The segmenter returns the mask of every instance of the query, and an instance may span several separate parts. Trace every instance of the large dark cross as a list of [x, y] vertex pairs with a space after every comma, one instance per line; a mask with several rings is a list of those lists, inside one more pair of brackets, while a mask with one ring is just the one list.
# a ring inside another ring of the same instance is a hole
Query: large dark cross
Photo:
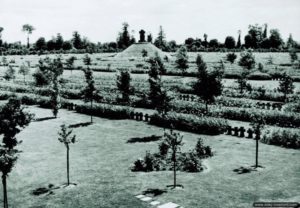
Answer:
[[140, 38], [139, 42], [145, 42], [145, 31], [144, 30], [140, 30], [139, 32], [140, 34]]

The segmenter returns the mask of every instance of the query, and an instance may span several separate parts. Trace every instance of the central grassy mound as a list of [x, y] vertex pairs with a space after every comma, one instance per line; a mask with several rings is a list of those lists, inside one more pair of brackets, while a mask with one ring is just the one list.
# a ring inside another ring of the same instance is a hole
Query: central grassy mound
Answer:
[[166, 55], [169, 59], [170, 58], [168, 53], [164, 52], [160, 49], [155, 46], [151, 43], [145, 42], [141, 42], [143, 43], [136, 43], [128, 47], [128, 48], [121, 52], [116, 55], [115, 58], [143, 58], [143, 50], [147, 51], [147, 57], [154, 57], [156, 52], [161, 58], [164, 58]]

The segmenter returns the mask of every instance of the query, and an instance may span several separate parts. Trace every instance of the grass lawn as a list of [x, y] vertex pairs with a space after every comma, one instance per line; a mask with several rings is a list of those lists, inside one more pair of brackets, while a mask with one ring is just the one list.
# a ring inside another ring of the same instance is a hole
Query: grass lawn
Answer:
[[[20, 146], [23, 152], [8, 179], [8, 195], [10, 207], [41, 207], [54, 207], [72, 208], [77, 207], [126, 208], [146, 208], [148, 203], [140, 201], [133, 196], [140, 194], [148, 189], [164, 189], [172, 183], [172, 172], [168, 171], [145, 173], [129, 171], [131, 165], [138, 157], [144, 157], [146, 150], [153, 152], [158, 150], [158, 142], [138, 143], [126, 143], [130, 138], [157, 135], [162, 135], [162, 129], [132, 120], [111, 120], [99, 118], [94, 119], [95, 123], [86, 127], [75, 128], [73, 132], [77, 135], [79, 142], [71, 146], [70, 171], [71, 182], [78, 183], [75, 187], [56, 189], [49, 195], [45, 194], [37, 196], [30, 194], [33, 190], [53, 184], [59, 186], [66, 182], [66, 148], [57, 139], [57, 132], [61, 124], [75, 124], [89, 121], [90, 117], [61, 109], [58, 119], [51, 119], [32, 123], [17, 136], [24, 141]], [[184, 190], [169, 190], [165, 193], [154, 198], [163, 203], [171, 201], [187, 208], [213, 208], [252, 207], [253, 201], [300, 201], [300, 164], [298, 163], [300, 156], [299, 150], [287, 149], [275, 146], [260, 144], [260, 152], [259, 161], [264, 168], [249, 173], [239, 174], [233, 170], [242, 167], [248, 167], [254, 164], [255, 142], [251, 140], [223, 135], [218, 136], [201, 136], [204, 140], [205, 144], [210, 145], [215, 153], [214, 157], [204, 160], [208, 169], [200, 173], [178, 173], [178, 182], [184, 186]], [[184, 132], [184, 144], [182, 152], [194, 148], [199, 135]], [[35, 113], [37, 118], [52, 117], [51, 110], [33, 107], [29, 107], [30, 112]]]

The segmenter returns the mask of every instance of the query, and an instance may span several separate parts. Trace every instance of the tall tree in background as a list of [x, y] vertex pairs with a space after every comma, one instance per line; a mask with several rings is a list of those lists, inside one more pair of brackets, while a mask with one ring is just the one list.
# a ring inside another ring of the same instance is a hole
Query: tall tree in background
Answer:
[[72, 135], [72, 130], [69, 130], [67, 126], [64, 123], [62, 126], [61, 124], [61, 129], [59, 133], [58, 131], [59, 139], [58, 137], [59, 142], [63, 143], [65, 146], [67, 150], [67, 182], [67, 186], [71, 185], [70, 184], [69, 169], [69, 158], [70, 144], [75, 143], [76, 141], [76, 135]]
[[55, 42], [55, 46], [56, 44], [55, 49], [58, 50], [62, 49], [62, 48], [64, 41], [62, 35], [59, 33], [58, 32]]
[[264, 39], [268, 37], [267, 34], [268, 24], [264, 24], [264, 29], [262, 37]]
[[152, 43], [153, 40], [152, 35], [150, 32], [147, 36], [147, 42]]
[[249, 25], [248, 30], [249, 28], [248, 33], [245, 37], [245, 44], [246, 48], [255, 48], [255, 49], [260, 47], [260, 44], [263, 38], [263, 36], [262, 27], [257, 24], [254, 25]]
[[207, 41], [208, 36], [209, 35], [205, 34], [203, 36], [204, 38], [204, 42], [203, 40], [202, 44], [205, 48], [208, 47], [208, 39]]
[[128, 48], [126, 47], [130, 46], [131, 42], [131, 38], [129, 32], [129, 24], [126, 22], [124, 22], [122, 26], [122, 31], [120, 32], [117, 40], [118, 48], [123, 49]]
[[7, 185], [7, 179], [8, 175], [12, 170], [18, 158], [20, 151], [15, 147], [22, 142], [17, 140], [16, 135], [22, 131], [25, 127], [29, 125], [34, 116], [24, 111], [24, 109], [21, 105], [21, 101], [15, 98], [11, 98], [4, 106], [0, 108], [0, 135], [2, 139], [2, 143], [0, 145], [0, 170], [2, 173], [3, 195], [3, 207], [8, 208]]
[[295, 48], [297, 46], [297, 42], [295, 41], [294, 40], [291, 33], [290, 35], [289, 33], [289, 35], [288, 39], [286, 43], [286, 47], [290, 49], [291, 48]]
[[81, 49], [82, 47], [82, 40], [80, 34], [76, 31], [74, 31], [73, 34], [72, 42], [74, 47], [77, 49]]
[[224, 44], [226, 48], [231, 49], [235, 48], [236, 43], [234, 38], [231, 36], [227, 36], [225, 40]]
[[187, 48], [185, 46], [181, 46], [178, 50], [176, 54], [176, 58], [175, 62], [176, 64], [176, 68], [180, 69], [181, 70], [183, 75], [185, 74], [187, 69], [188, 69], [189, 65], [188, 67], [188, 59]]
[[3, 27], [0, 27], [0, 48], [2, 45], [2, 41], [3, 43], [2, 38], [2, 33], [4, 29]]
[[22, 27], [22, 31], [26, 33], [27, 33], [27, 48], [31, 47], [30, 46], [29, 39], [29, 35], [33, 33], [32, 32], [36, 29], [31, 25], [27, 24], [24, 24]]
[[241, 48], [241, 30], [238, 30], [238, 38], [236, 47], [239, 48]]
[[47, 48], [47, 46], [46, 41], [44, 37], [40, 37], [36, 42], [35, 45], [35, 49], [38, 50], [46, 50]]
[[283, 41], [281, 37], [281, 35], [278, 29], [271, 29], [270, 31], [270, 35], [269, 40], [271, 49], [272, 48], [279, 48], [283, 45]]
[[165, 34], [163, 30], [162, 26], [160, 26], [158, 36], [155, 40], [154, 43], [154, 45], [162, 50], [166, 50], [167, 46]]

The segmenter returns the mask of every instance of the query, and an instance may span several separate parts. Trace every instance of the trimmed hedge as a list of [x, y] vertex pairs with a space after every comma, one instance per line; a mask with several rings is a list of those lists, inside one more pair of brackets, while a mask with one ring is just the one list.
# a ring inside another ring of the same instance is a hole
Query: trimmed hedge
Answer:
[[90, 104], [82, 104], [80, 105], [76, 105], [75, 110], [76, 112], [84, 114], [90, 115], [107, 118], [112, 119], [128, 119], [130, 118], [130, 114], [134, 112], [132, 108], [128, 107], [120, 106], [114, 106], [106, 104], [93, 104], [93, 107], [91, 108]]
[[172, 124], [173, 125], [175, 129], [192, 132], [201, 134], [214, 135], [218, 135], [223, 133], [228, 125], [227, 121], [225, 119], [202, 116], [200, 118], [199, 116], [183, 114], [181, 113], [169, 112], [168, 114], [164, 116], [160, 114], [156, 113], [151, 117], [150, 124], [156, 125], [157, 126], [169, 128]]
[[267, 132], [264, 134], [261, 140], [261, 142], [272, 145], [282, 146], [282, 147], [299, 149], [300, 147], [300, 132], [299, 130], [289, 129], [281, 128], [283, 129], [278, 129]]

